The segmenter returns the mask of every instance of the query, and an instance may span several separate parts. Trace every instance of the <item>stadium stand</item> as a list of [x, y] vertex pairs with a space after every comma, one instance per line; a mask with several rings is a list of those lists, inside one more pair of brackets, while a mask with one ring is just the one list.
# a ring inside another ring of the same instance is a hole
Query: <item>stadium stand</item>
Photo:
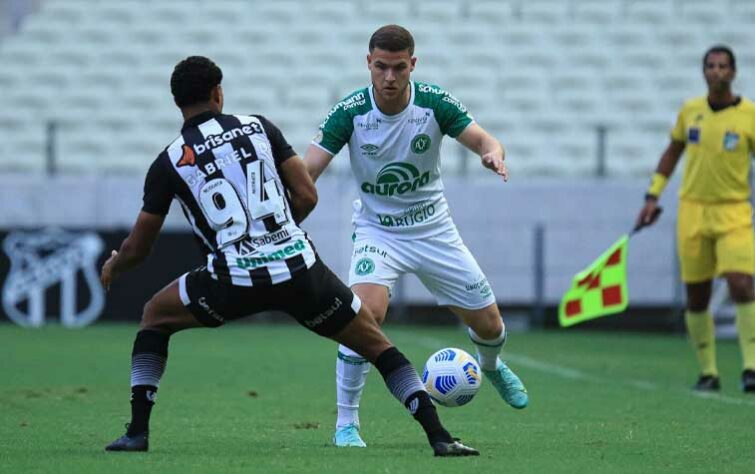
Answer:
[[[740, 56], [737, 91], [755, 97], [755, 54], [749, 49], [754, 40], [755, 2], [748, 0], [462, 0], [369, 2], [340, 0], [222, 1], [129, 0], [114, 2], [87, 0], [45, 0], [12, 31], [6, 26], [0, 45], [0, 79], [5, 105], [0, 111], [0, 172], [44, 172], [47, 122], [55, 120], [58, 167], [64, 173], [143, 173], [159, 151], [176, 134], [181, 118], [170, 100], [168, 78], [174, 64], [188, 54], [210, 55], [226, 71], [227, 111], [264, 114], [277, 123], [301, 154], [333, 102], [369, 81], [364, 59], [369, 35], [379, 25], [392, 22], [406, 26], [416, 34], [418, 63], [414, 78], [439, 84], [460, 97], [481, 123], [502, 138], [518, 175], [587, 175], [596, 169], [597, 126], [607, 127], [607, 171], [614, 176], [646, 176], [653, 169], [682, 100], [705, 91], [699, 67], [703, 49], [717, 42], [729, 43]], [[482, 169], [462, 163], [467, 154], [453, 142], [447, 145], [444, 166], [453, 173], [480, 173]], [[348, 160], [338, 159], [330, 172], [348, 172]]]

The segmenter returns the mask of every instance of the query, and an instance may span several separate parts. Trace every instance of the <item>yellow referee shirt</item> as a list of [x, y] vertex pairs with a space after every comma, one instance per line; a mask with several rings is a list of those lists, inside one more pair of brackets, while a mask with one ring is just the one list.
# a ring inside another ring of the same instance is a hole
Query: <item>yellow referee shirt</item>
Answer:
[[755, 104], [743, 96], [738, 103], [716, 112], [710, 108], [706, 96], [690, 99], [684, 104], [679, 112], [676, 124], [671, 134], [672, 140], [685, 143], [686, 160], [680, 194], [681, 198], [707, 203], [733, 202], [747, 200], [750, 195], [749, 177], [751, 154], [755, 149]]

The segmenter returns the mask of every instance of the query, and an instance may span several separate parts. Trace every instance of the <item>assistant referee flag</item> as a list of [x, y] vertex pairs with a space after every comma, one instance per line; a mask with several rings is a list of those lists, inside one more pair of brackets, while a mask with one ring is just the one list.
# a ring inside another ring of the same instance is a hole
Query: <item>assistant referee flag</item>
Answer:
[[573, 278], [571, 288], [563, 295], [559, 308], [559, 322], [562, 327], [571, 326], [592, 319], [624, 311], [629, 304], [626, 273], [626, 266], [629, 235], [624, 235], [590, 265]]

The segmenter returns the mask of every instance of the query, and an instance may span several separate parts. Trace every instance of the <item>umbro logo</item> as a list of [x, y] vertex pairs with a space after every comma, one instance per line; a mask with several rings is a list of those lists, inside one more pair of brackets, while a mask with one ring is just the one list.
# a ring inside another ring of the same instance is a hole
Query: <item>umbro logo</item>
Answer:
[[376, 156], [379, 149], [379, 146], [372, 144], [366, 143], [368, 144], [361, 145], [360, 147], [362, 151], [362, 155], [364, 156], [368, 156], [372, 157]]

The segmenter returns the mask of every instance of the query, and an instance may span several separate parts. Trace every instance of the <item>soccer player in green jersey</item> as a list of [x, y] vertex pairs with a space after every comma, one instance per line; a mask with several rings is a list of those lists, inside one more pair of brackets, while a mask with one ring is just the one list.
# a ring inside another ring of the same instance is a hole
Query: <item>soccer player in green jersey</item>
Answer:
[[[494, 294], [483, 272], [463, 242], [449, 213], [440, 175], [440, 147], [444, 134], [454, 138], [479, 156], [483, 166], [507, 180], [503, 146], [475, 122], [461, 102], [438, 86], [413, 81], [409, 78], [415, 66], [414, 41], [410, 32], [396, 24], [379, 28], [370, 38], [367, 60], [373, 84], [350, 94], [332, 108], [304, 157], [308, 170], [315, 181], [344, 145], [348, 144], [351, 166], [361, 195], [354, 207], [355, 238], [348, 284], [381, 324], [384, 320], [389, 302], [390, 290], [400, 275], [410, 273], [416, 274], [440, 305], [446, 306], [468, 326], [483, 372], [509, 405], [522, 409], [528, 404], [528, 395], [522, 382], [498, 356], [507, 336]], [[363, 356], [342, 344], [338, 352], [336, 376], [338, 416], [334, 441], [337, 446], [366, 446], [359, 433], [358, 407], [369, 366]]]

